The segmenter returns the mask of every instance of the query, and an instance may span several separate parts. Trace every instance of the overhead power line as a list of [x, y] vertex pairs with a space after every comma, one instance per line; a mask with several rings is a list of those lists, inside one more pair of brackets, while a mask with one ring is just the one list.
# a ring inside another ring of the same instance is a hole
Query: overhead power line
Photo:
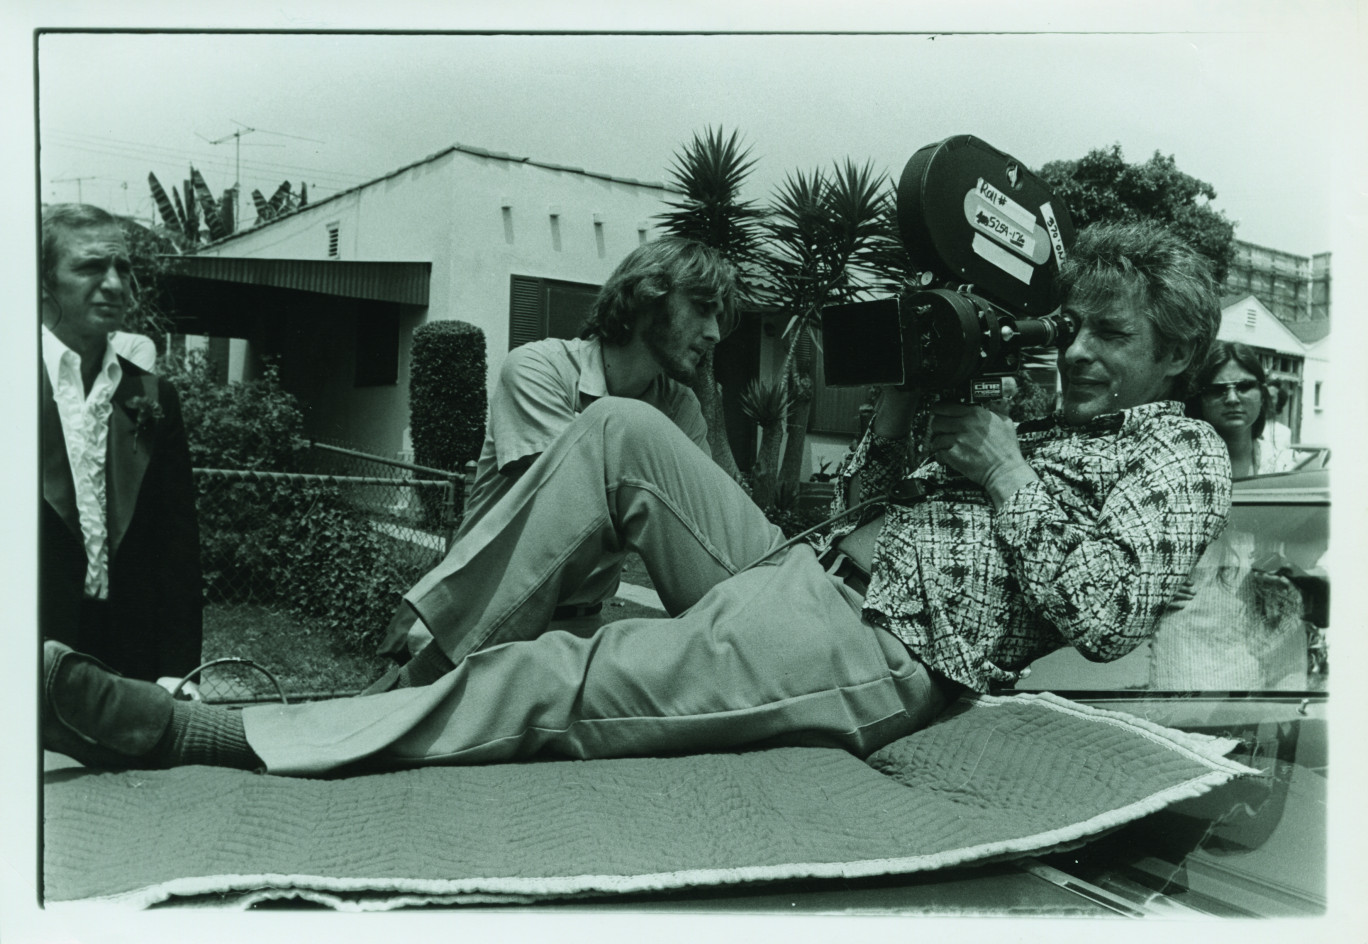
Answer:
[[[87, 152], [150, 162], [165, 162], [191, 163], [205, 167], [230, 167], [229, 163], [223, 159], [183, 150], [162, 154], [148, 153], [139, 148], [116, 145], [105, 145], [59, 141], [54, 141], [51, 145]], [[339, 186], [350, 186], [370, 180], [374, 176], [326, 170], [302, 165], [250, 160], [243, 160], [243, 167], [254, 172], [274, 174], [282, 172], [308, 175], [312, 178], [329, 179]]]
[[[179, 161], [207, 166], [230, 166], [226, 161], [191, 150], [60, 131], [43, 133], [50, 146], [59, 146], [85, 152], [153, 162]], [[253, 173], [266, 174], [306, 175], [310, 181], [342, 189], [371, 180], [376, 176], [323, 169], [297, 164], [243, 159], [241, 168]]]
[[[326, 144], [326, 142], [317, 139], [275, 131], [267, 129], [251, 128], [251, 130], [261, 133], [267, 134], [320, 144]], [[248, 127], [246, 124], [235, 119], [230, 118], [230, 120], [244, 128]]]

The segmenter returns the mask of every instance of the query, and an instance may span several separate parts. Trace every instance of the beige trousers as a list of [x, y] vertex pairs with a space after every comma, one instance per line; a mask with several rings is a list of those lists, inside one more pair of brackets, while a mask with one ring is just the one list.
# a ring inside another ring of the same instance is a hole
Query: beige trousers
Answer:
[[[629, 400], [606, 397], [586, 410], [495, 507], [407, 597], [456, 667], [433, 685], [301, 706], [255, 706], [242, 712], [248, 740], [272, 773], [315, 774], [359, 762], [382, 767], [501, 761], [547, 753], [582, 758], [716, 750], [748, 745], [800, 744], [842, 747], [862, 756], [930, 721], [945, 705], [927, 671], [896, 638], [861, 621], [859, 596], [825, 573], [807, 546], [791, 547], [748, 569], [783, 539], [737, 485], [655, 408]], [[605, 553], [639, 552], [671, 617], [609, 623], [587, 638], [547, 630], [548, 617], [567, 586], [579, 586]]]

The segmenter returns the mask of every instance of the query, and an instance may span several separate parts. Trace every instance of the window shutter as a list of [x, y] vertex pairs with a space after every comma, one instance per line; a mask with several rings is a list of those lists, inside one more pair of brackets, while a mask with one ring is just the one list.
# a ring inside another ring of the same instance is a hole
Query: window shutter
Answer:
[[578, 337], [598, 295], [598, 288], [594, 286], [547, 282], [547, 305], [546, 336], [569, 339]]
[[546, 308], [540, 279], [512, 275], [510, 286], [510, 316], [509, 349], [546, 337]]

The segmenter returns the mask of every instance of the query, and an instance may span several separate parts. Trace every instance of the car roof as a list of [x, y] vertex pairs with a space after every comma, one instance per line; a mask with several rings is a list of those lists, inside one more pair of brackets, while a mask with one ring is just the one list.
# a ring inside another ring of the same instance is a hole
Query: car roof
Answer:
[[1269, 503], [1328, 504], [1330, 500], [1329, 487], [1329, 474], [1326, 468], [1265, 475], [1237, 480], [1233, 483], [1232, 500], [1234, 504], [1264, 504]]

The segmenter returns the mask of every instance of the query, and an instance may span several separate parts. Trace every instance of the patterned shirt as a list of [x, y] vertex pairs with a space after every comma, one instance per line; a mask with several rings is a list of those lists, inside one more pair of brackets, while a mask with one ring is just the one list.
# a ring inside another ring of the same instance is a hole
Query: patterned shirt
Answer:
[[[1184, 417], [1181, 404], [1167, 400], [1099, 417], [1080, 427], [1063, 426], [1058, 416], [1017, 426], [1023, 456], [1040, 478], [1017, 491], [996, 510], [984, 489], [932, 460], [905, 476], [906, 440], [888, 440], [868, 432], [843, 474], [843, 486], [859, 473], [864, 494], [884, 494], [905, 477], [917, 481], [928, 497], [910, 504], [887, 503], [863, 614], [869, 622], [895, 633], [927, 666], [978, 691], [1015, 682], [1028, 662], [1068, 644], [1096, 662], [1122, 657], [1151, 634], [1163, 609], [1191, 572], [1206, 546], [1221, 533], [1229, 507], [1231, 475], [1227, 449], [1208, 423]], [[848, 488], [838, 489], [838, 508]]]
[[53, 390], [72, 476], [77, 510], [88, 561], [84, 590], [87, 597], [100, 600], [107, 599], [109, 580], [106, 503], [106, 457], [112, 398], [122, 378], [122, 370], [112, 346], [106, 345], [103, 363], [87, 397], [82, 379], [80, 358], [44, 326], [42, 330], [42, 355]]

